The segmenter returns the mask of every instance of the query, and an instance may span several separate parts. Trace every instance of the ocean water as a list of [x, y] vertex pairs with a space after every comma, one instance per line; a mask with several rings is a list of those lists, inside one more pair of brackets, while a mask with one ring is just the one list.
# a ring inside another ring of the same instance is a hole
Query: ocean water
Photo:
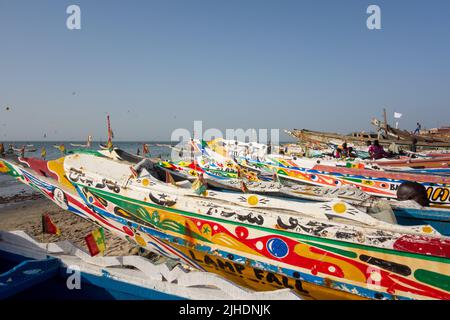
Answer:
[[[2, 142], [7, 150], [10, 143], [11, 144], [18, 148], [24, 145], [34, 145], [27, 148], [35, 148], [36, 152], [26, 152], [25, 157], [33, 157], [40, 158], [42, 148], [45, 148], [47, 156], [46, 155], [46, 160], [55, 159], [62, 156], [62, 153], [53, 146], [63, 144], [67, 150], [76, 149], [80, 149], [77, 147], [71, 146], [71, 143], [76, 144], [85, 144], [85, 142], [79, 141], [64, 142], [36, 141], [32, 141], [26, 142], [22, 141], [18, 142], [10, 142], [6, 141]], [[33, 190], [5, 174], [0, 174], [0, 197], [9, 197], [18, 194], [31, 194]], [[150, 154], [146, 156], [156, 157], [160, 157], [164, 159], [168, 159], [172, 149], [168, 146], [176, 143], [153, 141], [155, 142], [146, 142], [150, 150]], [[132, 154], [136, 154], [138, 149], [139, 149], [142, 156], [143, 142], [114, 142], [114, 145]], [[99, 149], [99, 142], [92, 142], [91, 149]]]

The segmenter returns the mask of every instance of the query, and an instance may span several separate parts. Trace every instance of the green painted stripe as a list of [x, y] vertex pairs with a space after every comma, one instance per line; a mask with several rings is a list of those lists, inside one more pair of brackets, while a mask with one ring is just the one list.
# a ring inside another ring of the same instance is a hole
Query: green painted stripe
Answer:
[[[366, 245], [340, 241], [338, 240], [321, 238], [308, 235], [299, 234], [265, 227], [250, 225], [246, 224], [246, 226], [256, 229], [274, 234], [278, 234], [303, 240], [308, 240], [341, 246], [341, 247], [354, 248], [362, 250], [378, 252], [400, 256], [412, 257], [417, 259], [433, 261], [450, 264], [450, 259], [442, 257], [431, 256], [395, 250], [391, 249], [374, 247]], [[242, 223], [214, 217], [183, 211], [177, 209], [161, 206], [135, 199], [130, 198], [96, 189], [91, 187], [87, 188], [92, 192], [96, 192], [106, 196], [111, 196], [124, 201], [135, 203], [154, 208], [197, 218], [213, 220], [214, 221], [227, 223], [235, 225], [242, 225]]]
[[310, 245], [318, 247], [328, 251], [332, 252], [351, 258], [357, 258], [358, 255], [356, 253], [349, 251], [340, 249], [333, 247], [328, 246], [308, 241], [303, 241], [306, 243]]
[[414, 273], [414, 276], [417, 280], [442, 289], [446, 291], [450, 291], [450, 276], [426, 270], [421, 269], [417, 269]]

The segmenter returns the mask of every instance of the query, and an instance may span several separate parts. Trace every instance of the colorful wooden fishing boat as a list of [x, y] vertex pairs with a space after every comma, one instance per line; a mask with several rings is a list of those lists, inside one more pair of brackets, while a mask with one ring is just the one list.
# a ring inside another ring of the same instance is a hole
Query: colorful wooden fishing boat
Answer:
[[364, 164], [350, 164], [345, 166], [338, 166], [330, 162], [319, 160], [303, 159], [287, 159], [274, 156], [267, 156], [264, 162], [246, 158], [246, 162], [258, 168], [264, 167], [273, 172], [276, 172], [279, 178], [292, 182], [303, 183], [321, 186], [334, 187], [338, 187], [346, 185], [352, 185], [369, 194], [385, 198], [396, 198], [396, 192], [399, 186], [406, 181], [413, 181], [421, 183], [425, 186], [430, 202], [437, 205], [450, 205], [450, 177], [426, 174], [417, 174], [398, 172], [379, 171], [366, 169]]
[[21, 158], [19, 162], [1, 161], [0, 171], [7, 173], [38, 190], [60, 206], [97, 222], [114, 233], [142, 246], [179, 259], [194, 267], [222, 274], [238, 283], [260, 290], [287, 287], [308, 298], [432, 299], [450, 299], [450, 240], [428, 226], [405, 227], [378, 220], [342, 201], [335, 200], [324, 203], [307, 204], [251, 194], [236, 194], [207, 190], [199, 195], [188, 188], [164, 183], [156, 179], [147, 171], [145, 162], [139, 165], [88, 154], [74, 154], [49, 162]]
[[437, 168], [444, 168], [448, 169], [450, 166], [450, 157], [446, 157], [442, 156], [443, 157], [438, 157], [426, 159], [415, 159], [407, 157], [400, 159], [385, 159], [368, 162], [374, 165], [385, 168], [391, 168], [389, 169], [400, 168], [420, 169]]

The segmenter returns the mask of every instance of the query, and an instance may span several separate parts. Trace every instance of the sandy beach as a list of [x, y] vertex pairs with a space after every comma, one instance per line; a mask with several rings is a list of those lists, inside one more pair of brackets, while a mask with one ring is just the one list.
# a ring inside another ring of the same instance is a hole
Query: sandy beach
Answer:
[[[15, 195], [11, 197], [0, 197], [0, 204], [4, 204], [0, 209], [0, 230], [8, 230], [6, 231], [20, 230], [24, 231], [37, 240], [41, 242], [54, 242], [68, 240], [74, 244], [88, 252], [84, 238], [97, 227], [93, 224], [67, 211], [63, 210], [53, 203], [46, 199], [41, 195], [34, 193], [26, 195]], [[137, 248], [126, 241], [114, 236], [105, 229], [106, 250], [104, 255], [111, 256], [128, 255], [137, 253]], [[61, 232], [60, 236], [47, 234], [42, 235], [42, 214], [48, 213], [53, 222], [60, 228]]]

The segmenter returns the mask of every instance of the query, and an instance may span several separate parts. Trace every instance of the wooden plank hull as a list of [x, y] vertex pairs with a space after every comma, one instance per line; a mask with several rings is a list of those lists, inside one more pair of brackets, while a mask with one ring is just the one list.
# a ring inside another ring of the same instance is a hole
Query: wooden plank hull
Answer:
[[[358, 137], [347, 135], [343, 135], [335, 133], [331, 133], [315, 131], [303, 129], [299, 130], [295, 129], [290, 131], [285, 131], [290, 135], [300, 140], [300, 142], [304, 140], [309, 141], [315, 141], [323, 143], [329, 143], [331, 139], [340, 143], [346, 142], [355, 144], [361, 146], [365, 146], [368, 140], [374, 140], [374, 138], [368, 138]], [[450, 148], [450, 142], [435, 142], [417, 141], [417, 147], [425, 149], [444, 148]], [[411, 139], [402, 140], [400, 139], [385, 139], [381, 138], [377, 140], [379, 140], [380, 144], [387, 148], [391, 143], [395, 143], [400, 146], [409, 147], [413, 144]]]

